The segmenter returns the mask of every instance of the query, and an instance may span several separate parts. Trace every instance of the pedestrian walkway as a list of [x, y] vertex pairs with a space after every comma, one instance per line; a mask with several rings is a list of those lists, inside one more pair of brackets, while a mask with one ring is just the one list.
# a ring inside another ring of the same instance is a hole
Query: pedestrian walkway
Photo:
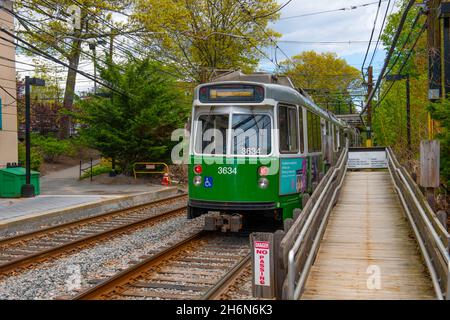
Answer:
[[340, 198], [332, 213], [313, 267], [307, 281], [302, 299], [434, 299], [435, 296], [428, 272], [421, 259], [420, 253], [393, 187], [388, 171], [382, 172], [348, 172]]

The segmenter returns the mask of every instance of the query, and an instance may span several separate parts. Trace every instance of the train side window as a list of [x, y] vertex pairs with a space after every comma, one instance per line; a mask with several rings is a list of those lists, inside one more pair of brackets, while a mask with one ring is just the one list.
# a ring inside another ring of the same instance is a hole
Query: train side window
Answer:
[[312, 117], [312, 152], [316, 152], [317, 150], [317, 119], [315, 114], [312, 114], [311, 119]]
[[321, 150], [322, 141], [321, 126], [320, 121], [321, 123], [321, 119], [320, 117], [316, 115], [316, 147], [315, 151], [318, 152], [322, 151]]
[[305, 145], [304, 134], [304, 130], [303, 111], [303, 107], [299, 107], [299, 123], [300, 141], [300, 152], [303, 154], [305, 151]]
[[313, 113], [308, 111], [307, 113], [308, 127], [308, 150], [310, 153], [313, 152], [317, 152], [321, 151], [321, 130], [320, 117], [317, 115]]
[[279, 142], [280, 144], [279, 148], [280, 152], [285, 153], [297, 153], [299, 149], [298, 146], [298, 130], [297, 111], [297, 107], [283, 106], [279, 106]]
[[313, 122], [313, 114], [309, 111], [307, 111], [307, 125], [308, 143], [308, 152], [310, 153], [314, 151], [314, 137], [313, 139], [314, 134], [313, 127], [314, 129]]
[[338, 150], [338, 129], [336, 125], [333, 125], [333, 130], [334, 146], [334, 151], [337, 152]]

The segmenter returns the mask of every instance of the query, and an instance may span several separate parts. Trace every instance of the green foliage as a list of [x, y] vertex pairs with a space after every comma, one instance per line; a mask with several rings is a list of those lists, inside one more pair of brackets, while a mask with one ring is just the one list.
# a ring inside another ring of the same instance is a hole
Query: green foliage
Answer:
[[[111, 166], [101, 164], [93, 167], [92, 172], [92, 176], [97, 176], [102, 174], [111, 172]], [[81, 179], [89, 178], [91, 176], [91, 172], [89, 171], [82, 174]]]
[[[183, 1], [175, 0], [135, 0], [134, 11], [132, 18], [134, 22], [144, 27], [148, 33], [142, 33], [142, 39], [154, 49], [147, 53], [156, 58], [164, 57], [168, 61], [176, 66], [175, 71], [180, 71], [184, 79], [188, 75], [196, 81], [204, 82], [214, 73], [214, 69], [241, 69], [245, 72], [249, 72], [257, 66], [261, 53], [254, 48], [273, 46], [267, 34], [275, 38], [280, 35], [268, 27], [269, 22], [275, 21], [281, 15], [275, 11], [280, 7], [276, 0], [253, 0], [249, 1], [235, 0], [187, 0]], [[258, 27], [252, 17], [255, 17]]]
[[118, 163], [125, 173], [129, 173], [134, 162], [141, 161], [147, 161], [168, 160], [173, 142], [170, 141], [172, 130], [182, 128], [189, 112], [190, 107], [185, 94], [179, 87], [175, 80], [159, 70], [163, 69], [162, 65], [151, 62], [147, 59], [142, 61], [133, 61], [121, 66], [116, 66], [101, 70], [101, 77], [110, 83], [114, 83], [125, 95], [113, 93], [111, 98], [93, 97], [80, 102], [81, 112], [73, 115], [83, 124], [79, 134], [92, 147], [100, 151], [104, 157], [115, 158]]
[[73, 150], [69, 140], [59, 140], [51, 136], [45, 137], [37, 134], [33, 134], [31, 140], [33, 145], [41, 154], [45, 161], [53, 163], [57, 160], [57, 158], [63, 155], [73, 155]]
[[293, 57], [293, 65], [286, 63], [286, 73], [291, 79], [295, 86], [308, 90], [309, 94], [313, 97], [316, 103], [336, 113], [342, 112], [347, 113], [349, 101], [353, 105], [349, 90], [360, 87], [362, 83], [361, 75], [359, 70], [351, 66], [342, 58], [338, 58], [337, 54], [329, 52], [325, 53], [318, 53], [314, 51], [306, 51]]
[[[31, 150], [31, 169], [37, 171], [39, 171], [41, 165], [43, 161], [43, 158], [40, 152], [36, 147], [32, 147]], [[25, 166], [26, 155], [26, 151], [25, 144], [23, 143], [19, 143], [18, 148], [18, 156], [19, 160], [22, 164], [22, 166]]]
[[84, 138], [79, 136], [75, 136], [67, 140], [69, 147], [68, 155], [76, 158], [83, 159], [87, 158], [87, 152], [89, 148], [89, 142], [84, 139]]
[[[373, 137], [375, 145], [388, 145], [392, 147], [401, 160], [418, 159], [420, 140], [428, 138], [427, 118], [428, 120], [427, 110], [428, 100], [427, 96], [428, 86], [428, 51], [426, 45], [426, 32], [419, 37], [421, 27], [426, 19], [425, 15], [421, 16], [413, 29], [413, 26], [419, 7], [414, 7], [408, 15], [392, 58], [387, 70], [389, 74], [410, 75], [411, 96], [411, 126], [412, 152], [407, 151], [406, 90], [406, 79], [393, 82], [384, 81], [381, 87], [380, 97], [385, 98], [379, 103], [375, 100], [373, 104], [373, 115], [372, 120]], [[399, 10], [388, 17], [386, 26], [381, 38], [386, 49], [390, 47], [398, 26], [403, 10]], [[407, 61], [408, 53], [418, 38], [417, 44]], [[398, 2], [398, 6], [403, 7], [407, 1], [403, 0]], [[412, 29], [411, 35], [408, 40], [408, 35]]]
[[431, 113], [433, 118], [439, 122], [440, 128], [439, 132], [437, 136], [441, 142], [441, 157], [440, 161], [441, 165], [441, 175], [447, 182], [450, 181], [450, 100], [446, 99], [439, 102], [430, 104], [429, 109]]

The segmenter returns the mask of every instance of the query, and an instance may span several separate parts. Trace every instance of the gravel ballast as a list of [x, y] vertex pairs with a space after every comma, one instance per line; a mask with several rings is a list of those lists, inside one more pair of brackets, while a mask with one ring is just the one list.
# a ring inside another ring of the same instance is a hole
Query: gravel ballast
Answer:
[[183, 215], [153, 225], [96, 245], [67, 256], [47, 262], [15, 275], [0, 279], [0, 299], [51, 299], [76, 295], [80, 289], [85, 289], [98, 281], [118, 273], [133, 263], [140, 260], [142, 256], [150, 255], [201, 230], [203, 226], [203, 218], [188, 221]]

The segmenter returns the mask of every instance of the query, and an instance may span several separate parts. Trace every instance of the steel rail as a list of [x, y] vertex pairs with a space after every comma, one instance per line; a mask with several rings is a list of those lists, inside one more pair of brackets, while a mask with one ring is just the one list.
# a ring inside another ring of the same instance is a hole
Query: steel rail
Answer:
[[180, 251], [192, 242], [200, 239], [207, 234], [205, 231], [201, 231], [193, 235], [160, 252], [121, 272], [112, 277], [105, 280], [93, 287], [83, 292], [72, 298], [72, 300], [99, 300], [107, 294], [116, 292], [123, 286], [130, 282], [133, 277], [138, 276], [154, 265], [165, 259], [166, 259]]
[[11, 243], [29, 240], [30, 239], [35, 239], [36, 237], [50, 233], [56, 232], [60, 230], [73, 227], [92, 222], [96, 220], [101, 220], [110, 216], [113, 216], [117, 214], [122, 214], [127, 211], [131, 211], [136, 210], [152, 205], [157, 205], [164, 202], [179, 199], [188, 195], [184, 193], [181, 194], [141, 204], [134, 206], [128, 208], [120, 209], [94, 216], [92, 216], [76, 220], [53, 226], [47, 228], [29, 232], [15, 236], [10, 237], [6, 238], [0, 239], [0, 247]]
[[[320, 204], [329, 191], [329, 189], [339, 171], [346, 167], [346, 161], [348, 153], [348, 147], [341, 157], [339, 166], [334, 168], [333, 172], [324, 188], [311, 211], [294, 244], [288, 254], [288, 299], [298, 299], [303, 288], [304, 282], [302, 279], [296, 286], [295, 282], [297, 273], [297, 269], [295, 263], [295, 257], [302, 243], [311, 224], [316, 215]], [[308, 274], [313, 260], [311, 256], [315, 256], [310, 254], [301, 275], [300, 279], [306, 278]], [[338, 191], [339, 191], [345, 176], [343, 174], [340, 184], [333, 194], [333, 197], [328, 206], [324, 219], [328, 216], [327, 212], [329, 211], [333, 204]], [[313, 247], [310, 252], [317, 246], [316, 241], [318, 237], [316, 237], [315, 242], [316, 246], [313, 245]], [[322, 227], [324, 221], [322, 221], [320, 231], [322, 231]], [[315, 233], [318, 235], [321, 233]]]
[[0, 274], [8, 272], [21, 267], [35, 263], [44, 258], [47, 258], [79, 247], [85, 245], [108, 238], [116, 235], [136, 228], [145, 225], [157, 222], [161, 220], [180, 213], [186, 210], [186, 206], [158, 214], [153, 216], [138, 220], [134, 222], [114, 228], [92, 235], [80, 238], [76, 240], [65, 243], [61, 245], [26, 256], [14, 260], [6, 263], [0, 266]]
[[236, 280], [243, 271], [251, 262], [251, 252], [246, 257], [239, 262], [223, 277], [222, 277], [220, 281], [204, 294], [199, 300], [215, 300], [219, 298], [222, 294], [226, 292], [230, 285], [236, 281]]

